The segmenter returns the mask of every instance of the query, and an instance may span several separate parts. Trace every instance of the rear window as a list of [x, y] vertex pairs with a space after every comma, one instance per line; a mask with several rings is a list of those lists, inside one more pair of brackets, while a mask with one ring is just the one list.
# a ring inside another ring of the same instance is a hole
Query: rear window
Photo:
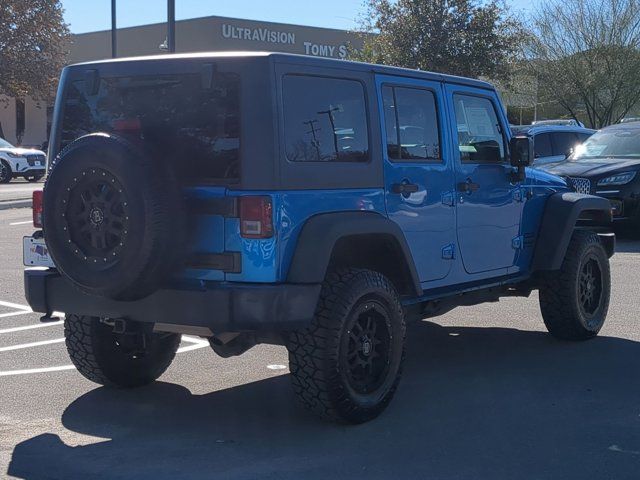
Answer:
[[148, 145], [178, 162], [180, 171], [191, 177], [212, 181], [237, 182], [239, 175], [240, 123], [239, 75], [227, 73], [217, 73], [212, 88], [203, 88], [201, 74], [107, 77], [102, 79], [92, 93], [86, 81], [80, 80], [69, 83], [66, 92], [61, 135], [61, 148], [82, 135], [94, 132], [116, 133], [142, 140]]
[[365, 96], [362, 84], [357, 81], [344, 79], [293, 75], [286, 75], [283, 79], [283, 91], [286, 155], [288, 160], [294, 162], [367, 162], [369, 157], [367, 118]]

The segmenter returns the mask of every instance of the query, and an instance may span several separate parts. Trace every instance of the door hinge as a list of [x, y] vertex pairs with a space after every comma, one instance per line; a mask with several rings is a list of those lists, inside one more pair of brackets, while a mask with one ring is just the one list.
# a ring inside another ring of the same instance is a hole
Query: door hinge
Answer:
[[455, 244], [452, 243], [447, 245], [442, 248], [442, 258], [446, 260], [451, 260], [455, 259]]
[[518, 250], [523, 248], [524, 244], [524, 237], [522, 236], [517, 236], [512, 239], [512, 248]]
[[454, 194], [453, 192], [445, 192], [442, 194], [442, 198], [441, 200], [443, 205], [449, 206], [453, 207], [455, 205]]

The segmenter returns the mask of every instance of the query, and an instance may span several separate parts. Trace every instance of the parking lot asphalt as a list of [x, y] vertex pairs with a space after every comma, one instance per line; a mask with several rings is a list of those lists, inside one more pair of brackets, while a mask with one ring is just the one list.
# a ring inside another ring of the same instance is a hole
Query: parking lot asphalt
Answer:
[[559, 342], [545, 333], [535, 293], [528, 299], [510, 298], [497, 303], [457, 309], [447, 315], [410, 326], [404, 376], [394, 401], [381, 417], [361, 426], [339, 426], [320, 422], [297, 406], [289, 385], [286, 351], [283, 347], [258, 346], [239, 358], [219, 359], [202, 340], [186, 337], [174, 363], [156, 384], [135, 390], [110, 390], [90, 383], [69, 366], [60, 323], [43, 325], [25, 305], [22, 283], [22, 236], [32, 233], [29, 209], [0, 210], [0, 477], [34, 479], [195, 479], [204, 478], [237, 479], [390, 479], [636, 479], [640, 477], [640, 333], [639, 322], [640, 241], [622, 240], [612, 262], [613, 295], [608, 320], [598, 339], [580, 343]]
[[4, 184], [0, 185], [0, 209], [6, 206], [8, 207], [13, 205], [8, 205], [9, 203], [22, 202], [31, 200], [33, 191], [39, 189], [43, 189], [43, 182], [38, 182], [30, 183], [22, 179], [14, 179], [8, 184]]

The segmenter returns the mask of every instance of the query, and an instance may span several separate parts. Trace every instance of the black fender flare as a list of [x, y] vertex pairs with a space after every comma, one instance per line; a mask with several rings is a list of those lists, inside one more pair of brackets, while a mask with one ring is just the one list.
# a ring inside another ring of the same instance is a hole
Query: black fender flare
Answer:
[[359, 235], [382, 235], [390, 237], [395, 241], [403, 256], [416, 295], [422, 295], [422, 290], [413, 258], [405, 237], [399, 226], [387, 218], [375, 212], [349, 211], [321, 214], [315, 215], [307, 220], [300, 233], [286, 280], [291, 283], [319, 283], [324, 280], [334, 247], [341, 238]]
[[[532, 262], [532, 271], [551, 271], [560, 269], [566, 253], [572, 234], [579, 221], [587, 221], [589, 226], [606, 226], [611, 224], [612, 218], [610, 202], [606, 198], [572, 192], [561, 192], [550, 195], [547, 200], [538, 234]], [[611, 250], [608, 255], [613, 255], [613, 245], [607, 242], [604, 247]]]

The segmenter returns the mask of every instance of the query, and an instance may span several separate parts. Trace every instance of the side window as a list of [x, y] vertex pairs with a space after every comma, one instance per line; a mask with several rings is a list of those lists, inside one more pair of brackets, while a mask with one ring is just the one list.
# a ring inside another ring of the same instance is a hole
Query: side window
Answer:
[[439, 126], [435, 95], [432, 91], [418, 88], [404, 87], [389, 87], [385, 86], [382, 91], [387, 141], [388, 155], [391, 160], [412, 161], [437, 161], [441, 160]]
[[573, 148], [580, 142], [576, 134], [572, 132], [557, 132], [553, 134], [553, 154], [557, 156], [568, 155]]
[[552, 156], [552, 148], [550, 134], [548, 133], [542, 133], [535, 136], [534, 141], [534, 150], [536, 158]]
[[501, 163], [505, 161], [505, 147], [503, 133], [492, 101], [486, 98], [458, 94], [453, 97], [455, 110], [460, 158], [462, 163]]
[[285, 75], [283, 79], [284, 131], [287, 159], [293, 162], [368, 162], [369, 148], [366, 105], [364, 89], [361, 83], [354, 80], [296, 75]]

